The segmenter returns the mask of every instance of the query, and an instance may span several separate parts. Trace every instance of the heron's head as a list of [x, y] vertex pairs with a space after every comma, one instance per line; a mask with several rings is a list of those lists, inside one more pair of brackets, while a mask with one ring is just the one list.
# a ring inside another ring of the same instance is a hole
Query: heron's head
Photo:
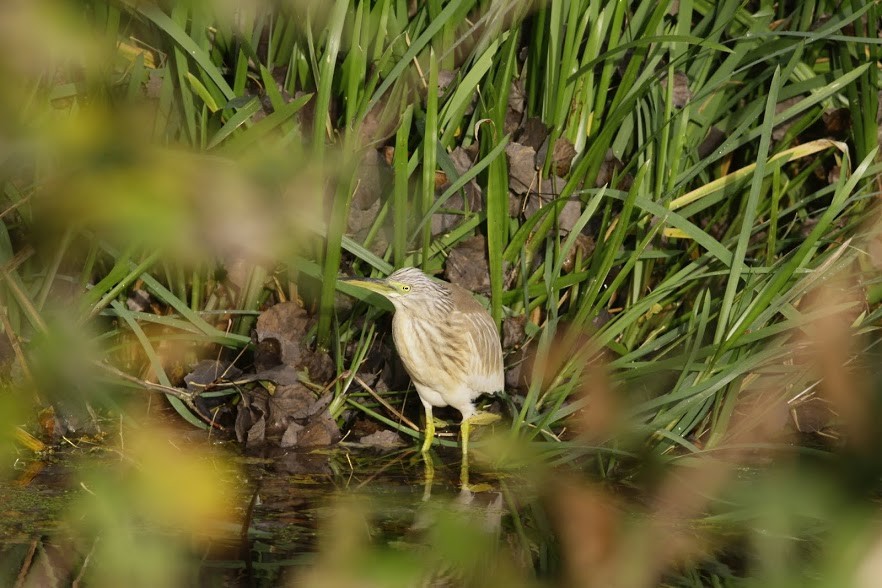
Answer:
[[397, 270], [385, 279], [363, 278], [349, 278], [342, 280], [349, 284], [381, 294], [392, 302], [396, 309], [414, 312], [449, 312], [451, 291], [443, 284], [432, 280], [417, 268], [407, 267]]

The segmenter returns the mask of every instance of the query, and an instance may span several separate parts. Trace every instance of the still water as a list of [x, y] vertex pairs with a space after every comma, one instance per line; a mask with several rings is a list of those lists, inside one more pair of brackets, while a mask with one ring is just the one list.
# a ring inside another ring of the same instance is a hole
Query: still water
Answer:
[[[464, 481], [458, 450], [444, 447], [434, 452], [430, 469], [415, 450], [382, 451], [349, 447], [293, 452], [271, 450], [246, 455], [233, 445], [214, 445], [207, 461], [220, 471], [216, 483], [237, 486], [226, 512], [188, 524], [187, 512], [169, 516], [146, 503], [157, 498], [161, 508], [190, 501], [200, 484], [178, 474], [173, 463], [159, 484], [132, 473], [151, 466], [132, 462], [120, 452], [97, 448], [63, 450], [43, 459], [20, 460], [0, 489], [0, 586], [135, 585], [257, 586], [342, 585], [462, 585], [495, 585], [517, 570], [532, 576], [537, 557], [548, 559], [543, 547], [538, 549], [531, 516], [522, 511], [532, 499], [523, 480], [472, 464]], [[211, 472], [199, 478], [213, 484]]]

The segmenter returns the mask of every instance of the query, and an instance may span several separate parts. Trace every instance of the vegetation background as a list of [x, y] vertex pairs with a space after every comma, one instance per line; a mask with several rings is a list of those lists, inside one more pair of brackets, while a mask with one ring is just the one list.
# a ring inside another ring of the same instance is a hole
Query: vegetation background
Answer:
[[[101, 438], [127, 459], [121, 472], [96, 471], [69, 519], [79, 534], [104, 536], [70, 565], [96, 585], [180, 583], [192, 573], [183, 545], [134, 532], [144, 518], [208, 534], [206, 522], [233, 517], [241, 500], [234, 467], [207, 447], [168, 450], [173, 431], [152, 426], [145, 415], [166, 399], [193, 430], [233, 430], [244, 394], [241, 384], [194, 392], [182, 382], [201, 360], [217, 358], [259, 375], [252, 337], [259, 311], [286, 300], [305, 310], [300, 342], [318, 370], [296, 364], [301, 380], [329, 397], [330, 418], [345, 431], [366, 420], [416, 439], [419, 433], [374, 397], [409, 415], [406, 390], [386, 371], [388, 340], [373, 301], [353, 305], [340, 295], [339, 272], [381, 276], [406, 264], [465, 283], [479, 293], [505, 335], [509, 390], [501, 402], [511, 417], [505, 444], [490, 452], [494, 468], [528, 473], [538, 500], [512, 510], [504, 524], [514, 539], [475, 550], [496, 563], [488, 566], [455, 556], [466, 528], [442, 528], [434, 539], [450, 565], [479, 585], [503, 576], [521, 584], [568, 582], [579, 585], [876, 585], [880, 570], [878, 353], [882, 255], [879, 232], [880, 2], [597, 1], [391, 0], [275, 3], [74, 1], [11, 1], [0, 24], [0, 199], [0, 292], [5, 370], [0, 418], [18, 440], [3, 447], [11, 476], [30, 451], [64, 440], [79, 447]], [[353, 545], [342, 562], [321, 545], [312, 580], [347, 583], [369, 568], [382, 585], [405, 584], [424, 573], [427, 559], [368, 543]], [[343, 533], [360, 508], [349, 504], [330, 517], [329, 533]], [[368, 373], [386, 374], [371, 387], [362, 382]]]

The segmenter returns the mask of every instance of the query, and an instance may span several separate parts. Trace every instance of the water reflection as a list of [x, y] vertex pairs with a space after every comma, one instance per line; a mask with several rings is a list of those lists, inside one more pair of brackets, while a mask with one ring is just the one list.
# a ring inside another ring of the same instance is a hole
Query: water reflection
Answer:
[[[186, 539], [194, 531], [188, 528], [174, 529], [160, 521], [137, 518], [135, 532], [167, 542], [179, 533], [184, 553], [176, 553], [174, 565], [190, 571], [168, 577], [198, 578], [198, 585], [214, 586], [332, 585], [335, 578], [346, 585], [361, 574], [378, 573], [386, 585], [415, 582], [428, 575], [473, 574], [486, 571], [486, 558], [495, 553], [515, 484], [489, 471], [473, 468], [463, 477], [457, 449], [435, 452], [431, 476], [420, 454], [412, 450], [389, 453], [339, 448], [333, 450], [295, 452], [274, 450], [238, 455], [233, 447], [223, 449], [238, 463], [243, 490], [234, 509], [240, 522], [204, 521], [205, 527], [221, 527], [205, 543]], [[68, 585], [89, 577], [101, 542], [114, 535], [96, 525], [71, 522], [71, 511], [94, 517], [76, 506], [97, 491], [88, 480], [94, 468], [110, 471], [119, 465], [120, 456], [105, 452], [88, 455], [71, 452], [44, 462], [33, 462], [21, 468], [18, 479], [1, 484], [0, 497], [5, 507], [0, 526], [0, 584], [25, 586]], [[47, 580], [47, 569], [56, 581]]]

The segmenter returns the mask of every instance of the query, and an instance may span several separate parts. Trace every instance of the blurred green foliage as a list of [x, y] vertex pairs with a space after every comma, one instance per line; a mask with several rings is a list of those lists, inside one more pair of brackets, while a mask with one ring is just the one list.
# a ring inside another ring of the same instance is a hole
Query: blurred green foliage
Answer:
[[[122, 456], [122, 468], [82, 476], [82, 504], [69, 524], [85, 536], [98, 535], [89, 572], [94, 585], [189, 583], [181, 542], [140, 533], [143, 521], [201, 534], [242, 505], [223, 458], [212, 461], [141, 421], [145, 385], [172, 390], [196, 360], [248, 348], [255, 314], [269, 301], [299, 300], [318, 318], [309, 343], [330, 349], [339, 372], [352, 372], [329, 385], [336, 415], [353, 408], [412, 435], [351, 384], [374, 339], [371, 310], [337, 308], [338, 273], [382, 274], [407, 263], [438, 273], [451, 251], [476, 234], [485, 238], [490, 310], [497, 321], [521, 320], [525, 330], [508, 365], [524, 362], [524, 390], [509, 395], [513, 421], [498, 448], [487, 443], [493, 466], [534, 477], [541, 500], [524, 507], [508, 496], [507, 550], [468, 525], [469, 517], [443, 511], [429, 533], [433, 557], [345, 539], [364, 512], [352, 506], [335, 510], [314, 572], [336, 586], [368, 577], [379, 585], [408, 584], [437, 564], [480, 585], [567, 581], [585, 586], [628, 577], [633, 585], [873, 585], [879, 550], [873, 497], [878, 495], [879, 465], [870, 455], [878, 434], [874, 357], [882, 296], [879, 226], [879, 2], [637, 2], [448, 0], [294, 1], [286, 3], [46, 1], [9, 3], [0, 22], [0, 295], [3, 323], [0, 429], [22, 427], [75, 442], [102, 438]], [[372, 153], [390, 176], [358, 232], [349, 225], [367, 190], [365, 163]], [[517, 149], [527, 147], [527, 122], [547, 134], [543, 147], [525, 149], [533, 187], [518, 187]], [[549, 465], [593, 473], [600, 490], [577, 477], [570, 489], [554, 486]], [[205, 427], [212, 418], [172, 393], [168, 400], [191, 425]], [[824, 467], [801, 469], [796, 463], [817, 452], [842, 466], [827, 486]], [[774, 473], [743, 485], [736, 474], [760, 464]], [[615, 480], [641, 499], [618, 502], [604, 480]], [[775, 453], [809, 440], [821, 446], [784, 458]], [[474, 181], [481, 205], [456, 207]], [[0, 456], [10, 465], [24, 450], [8, 442]], [[431, 222], [447, 212], [458, 221], [437, 232]], [[458, 170], [453, 153], [467, 153], [472, 167]]]

